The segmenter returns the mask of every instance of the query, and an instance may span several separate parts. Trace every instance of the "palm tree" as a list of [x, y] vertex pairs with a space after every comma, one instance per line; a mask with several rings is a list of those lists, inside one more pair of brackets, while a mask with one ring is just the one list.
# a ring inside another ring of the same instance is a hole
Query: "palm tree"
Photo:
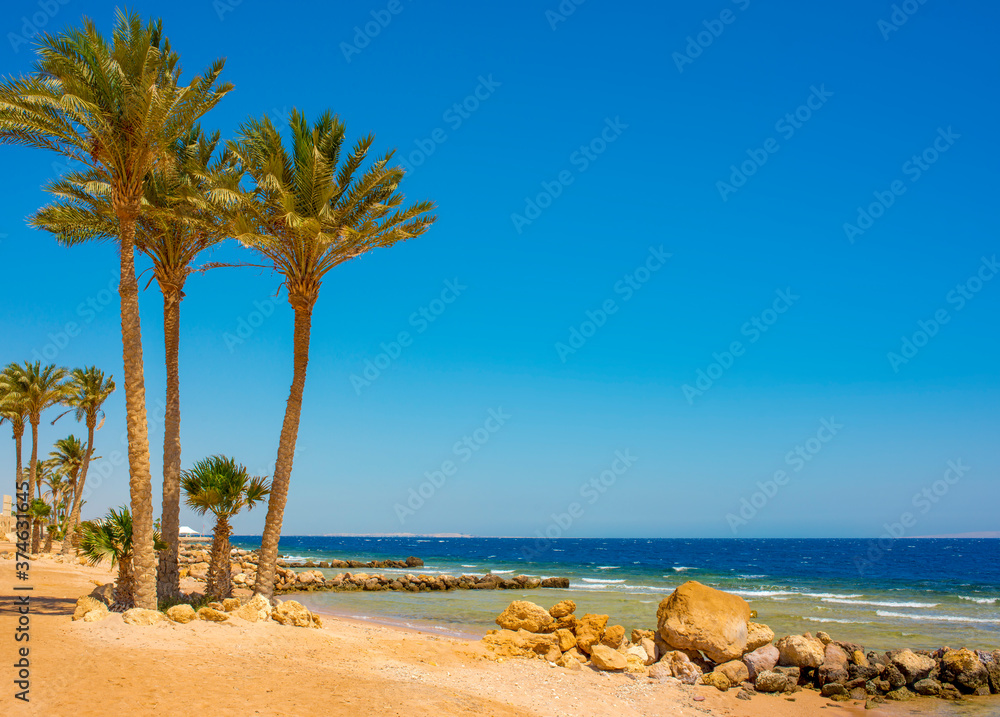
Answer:
[[212, 456], [196, 463], [194, 467], [182, 474], [182, 487], [187, 495], [186, 503], [200, 515], [212, 512], [216, 518], [206, 589], [206, 594], [220, 599], [231, 597], [230, 550], [231, 518], [245, 507], [251, 509], [268, 495], [269, 487], [265, 477], [251, 477], [244, 466], [225, 456]]
[[[61, 494], [63, 510], [61, 518], [63, 535], [68, 537], [68, 512], [65, 507], [73, 504], [77, 490], [77, 481], [85, 458], [89, 452], [89, 447], [74, 436], [70, 436], [57, 440], [53, 450], [49, 455], [59, 474], [65, 478], [65, 484], [57, 494], [50, 483], [53, 503], [56, 499], [57, 495]], [[64, 546], [68, 541], [63, 539]]]
[[11, 424], [15, 446], [15, 457], [16, 461], [15, 474], [16, 486], [13, 494], [16, 498], [22, 483], [22, 442], [28, 411], [23, 397], [16, 393], [11, 386], [18, 368], [16, 364], [9, 364], [0, 375], [0, 425], [6, 420]]
[[[73, 369], [69, 384], [69, 393], [65, 402], [75, 410], [76, 421], [85, 421], [88, 432], [88, 438], [79, 471], [79, 475], [74, 492], [61, 553], [68, 556], [72, 549], [72, 537], [80, 518], [80, 512], [89, 465], [93, 456], [95, 431], [103, 425], [104, 417], [103, 404], [116, 389], [113, 377], [105, 377], [103, 372], [94, 366]], [[97, 424], [100, 416], [101, 423]]]
[[[111, 509], [105, 518], [95, 521], [88, 521], [82, 524], [81, 550], [90, 563], [95, 565], [109, 558], [112, 567], [118, 565], [118, 577], [115, 584], [114, 601], [111, 607], [112, 611], [122, 612], [135, 606], [137, 601], [136, 596], [137, 582], [134, 567], [133, 521], [128, 506], [122, 506], [117, 510]], [[156, 550], [163, 548], [158, 532], [153, 532], [153, 543]]]
[[[31, 363], [27, 362], [23, 365], [11, 364], [5, 372], [3, 380], [7, 394], [24, 407], [32, 430], [32, 444], [29, 471], [28, 491], [29, 497], [34, 497], [36, 493], [38, 466], [38, 429], [41, 413], [51, 407], [64, 401], [67, 394], [65, 379], [67, 375], [66, 369], [50, 365], [42, 367], [40, 362]], [[31, 552], [38, 552], [40, 536], [35, 534], [32, 539]]]
[[294, 313], [293, 376], [283, 421], [262, 542], [255, 592], [270, 598], [273, 594], [278, 544], [291, 475], [308, 362], [312, 312], [325, 274], [336, 266], [365, 253], [424, 233], [434, 221], [431, 202], [420, 202], [402, 210], [403, 195], [397, 191], [405, 170], [388, 166], [392, 151], [376, 158], [364, 173], [358, 174], [375, 139], [372, 134], [358, 140], [341, 165], [340, 159], [345, 147], [345, 124], [326, 111], [312, 127], [297, 110], [292, 110], [289, 123], [291, 147], [287, 152], [280, 135], [267, 117], [247, 120], [230, 149], [252, 181], [253, 194], [237, 219], [237, 238], [262, 256], [266, 267], [281, 275]]
[[32, 528], [32, 553], [39, 553], [38, 546], [40, 542], [40, 531], [42, 522], [51, 514], [51, 508], [45, 501], [40, 498], [32, 498], [29, 504], [27, 514], [31, 520]]
[[[184, 288], [187, 278], [196, 271], [191, 265], [200, 253], [226, 239], [234, 197], [239, 197], [240, 174], [231, 156], [225, 152], [213, 159], [220, 141], [218, 132], [208, 136], [196, 125], [172, 147], [174, 164], [170, 173], [155, 171], [150, 174], [143, 199], [144, 217], [137, 222], [136, 245], [153, 262], [153, 272], [163, 296], [165, 350], [167, 374], [164, 424], [162, 534], [169, 546], [158, 558], [158, 594], [161, 599], [179, 594], [178, 558], [181, 456], [180, 428], [179, 347], [180, 303], [185, 296]], [[60, 199], [36, 212], [30, 223], [55, 234], [59, 243], [70, 246], [85, 241], [114, 239], [117, 231], [117, 219], [112, 205], [110, 185], [90, 173], [81, 172], [68, 175], [49, 184], [45, 189]]]
[[33, 76], [0, 81], [0, 141], [54, 151], [80, 163], [109, 184], [118, 225], [121, 311], [131, 501], [135, 524], [136, 603], [142, 608], [156, 608], [156, 557], [153, 548], [153, 518], [138, 289], [134, 260], [136, 224], [142, 213], [141, 201], [149, 173], [156, 166], [170, 167], [170, 146], [232, 88], [217, 81], [225, 63], [220, 60], [187, 85], [180, 84], [179, 58], [163, 35], [160, 20], [144, 24], [138, 15], [118, 12], [111, 42], [107, 41], [88, 18], [81, 29], [70, 29], [58, 35], [41, 34], [38, 38], [38, 58]]
[[52, 542], [59, 532], [59, 524], [65, 512], [65, 493], [69, 486], [69, 478], [63, 466], [55, 459], [51, 459], [42, 463], [46, 468], [44, 475], [40, 476], [39, 483], [48, 487], [41, 497], [51, 509], [46, 534], [45, 544], [42, 551], [49, 554], [52, 550]]

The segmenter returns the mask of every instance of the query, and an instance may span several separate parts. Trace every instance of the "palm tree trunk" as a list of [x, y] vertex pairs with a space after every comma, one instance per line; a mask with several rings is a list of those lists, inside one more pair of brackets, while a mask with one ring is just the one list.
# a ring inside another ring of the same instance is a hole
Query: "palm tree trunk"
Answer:
[[43, 552], [48, 553], [52, 553], [53, 534], [53, 530], [55, 527], [55, 522], [50, 520], [49, 525], [47, 526], [45, 543], [44, 545]]
[[287, 404], [280, 439], [259, 557], [258, 569], [254, 592], [269, 599], [273, 597], [278, 547], [284, 510], [287, 500], [301, 411], [308, 362], [312, 311], [316, 299], [299, 299], [289, 296], [294, 312], [294, 360], [293, 379]]
[[136, 606], [136, 581], [134, 571], [134, 556], [125, 554], [119, 561], [118, 577], [114, 590], [114, 600], [111, 610], [117, 612], [122, 612]]
[[16, 485], [14, 493], [15, 499], [14, 513], [17, 513], [16, 504], [18, 503], [17, 496], [20, 492], [20, 487], [23, 480], [22, 455], [23, 424], [20, 433], [15, 430], [14, 437], [15, 441], [16, 465], [15, 477]]
[[[39, 420], [35, 418], [30, 419], [32, 431], [32, 446], [29, 473], [29, 504], [35, 498], [37, 469], [38, 439], [38, 428]], [[38, 553], [40, 546], [40, 536], [37, 522], [35, 522], [32, 530], [31, 549], [31, 553]]]
[[206, 594], [221, 600], [232, 596], [230, 552], [230, 539], [231, 527], [226, 516], [219, 515], [217, 519], [213, 537], [211, 561], [207, 577]]
[[126, 398], [126, 420], [130, 477], [131, 510], [133, 519], [133, 571], [135, 586], [135, 605], [141, 608], [156, 609], [156, 555], [153, 542], [153, 514], [151, 492], [151, 481], [141, 331], [138, 297], [138, 285], [135, 273], [134, 252], [135, 221], [138, 215], [138, 204], [118, 208], [120, 232], [120, 292], [125, 394]]
[[62, 546], [61, 554], [68, 555], [72, 552], [72, 545], [74, 533], [80, 518], [80, 514], [83, 491], [91, 457], [93, 453], [93, 447], [96, 417], [87, 415], [88, 441], [77, 482], [75, 487], [72, 505]]
[[163, 491], [161, 529], [162, 538], [168, 545], [167, 549], [159, 552], [158, 581], [158, 595], [162, 598], [176, 596], [179, 592], [179, 526], [181, 454], [179, 390], [179, 329], [181, 290], [169, 290], [162, 284], [164, 303], [164, 328], [167, 376], [163, 460]]

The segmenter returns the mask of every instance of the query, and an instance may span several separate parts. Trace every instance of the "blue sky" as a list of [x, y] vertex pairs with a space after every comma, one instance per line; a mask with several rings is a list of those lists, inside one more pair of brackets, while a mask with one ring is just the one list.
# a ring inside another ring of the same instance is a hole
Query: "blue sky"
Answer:
[[[373, 130], [378, 148], [395, 147], [412, 170], [402, 185], [408, 197], [437, 201], [439, 221], [425, 237], [362, 258], [329, 274], [316, 309], [307, 388], [284, 533], [457, 532], [480, 535], [663, 536], [871, 536], [912, 513], [907, 536], [995, 529], [1000, 487], [997, 269], [997, 61], [991, 33], [1000, 13], [995, 6], [912, 2], [894, 16], [892, 3], [691, 2], [675, 8], [656, 3], [545, 2], [471, 7], [467, 3], [373, 2], [310, 3], [281, 10], [262, 0], [133, 4], [133, 9], [162, 16], [166, 32], [192, 74], [222, 55], [234, 90], [204, 122], [230, 136], [248, 115], [339, 112], [353, 137]], [[259, 473], [271, 474], [291, 372], [291, 312], [275, 277], [255, 269], [227, 269], [191, 278], [182, 308], [182, 435], [185, 466], [211, 453], [229, 453]], [[55, 155], [2, 147], [0, 242], [5, 267], [0, 316], [0, 362], [41, 356], [66, 365], [97, 364], [120, 379], [122, 371], [113, 246], [63, 249], [24, 222], [46, 199], [39, 187], [60, 170]], [[30, 70], [30, 17], [52, 30], [88, 16], [110, 29], [115, 3], [15, 1], [0, 24], [3, 73]], [[124, 392], [110, 400], [85, 516], [128, 500], [127, 468], [113, 459], [123, 449]], [[161, 298], [154, 283], [141, 297], [154, 476], [159, 467], [163, 426], [154, 413], [164, 389]], [[67, 418], [42, 430], [42, 447], [79, 427]], [[263, 509], [237, 519], [237, 533], [260, 532]], [[0, 442], [3, 475], [13, 468], [13, 442]], [[247, 257], [231, 246], [211, 258]], [[198, 528], [202, 521], [183, 508], [182, 521]], [[79, 335], [61, 337], [71, 321]]]

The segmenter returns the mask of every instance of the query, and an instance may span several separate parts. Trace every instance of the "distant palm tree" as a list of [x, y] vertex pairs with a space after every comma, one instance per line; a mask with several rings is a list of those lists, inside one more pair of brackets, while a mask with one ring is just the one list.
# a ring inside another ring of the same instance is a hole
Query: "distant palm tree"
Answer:
[[[118, 577], [115, 584], [114, 601], [111, 607], [112, 611], [122, 612], [136, 606], [136, 578], [134, 568], [133, 522], [128, 506], [122, 506], [117, 510], [111, 509], [105, 518], [95, 521], [88, 521], [82, 524], [81, 551], [91, 564], [95, 565], [109, 559], [112, 567], [118, 566]], [[155, 549], [159, 550], [163, 547], [158, 533], [154, 532], [153, 539]]]
[[0, 374], [0, 425], [6, 420], [11, 424], [15, 446], [15, 477], [16, 485], [13, 494], [16, 498], [23, 480], [22, 451], [22, 441], [28, 413], [26, 402], [22, 396], [14, 391], [12, 384], [18, 368], [16, 364], [9, 364]]
[[55, 458], [41, 463], [45, 467], [44, 474], [39, 477], [39, 484], [48, 488], [40, 497], [51, 509], [47, 526], [45, 542], [42, 552], [51, 553], [53, 540], [60, 535], [59, 523], [65, 512], [65, 493], [69, 487], [69, 480], [64, 468]]
[[[187, 278], [197, 270], [191, 266], [198, 255], [228, 237], [234, 198], [240, 197], [240, 173], [227, 151], [216, 157], [220, 139], [218, 131], [208, 137], [197, 124], [172, 146], [173, 163], [169, 172], [154, 170], [148, 178], [143, 199], [144, 215], [137, 223], [136, 246], [153, 261], [153, 272], [162, 293], [167, 377], [164, 423], [162, 534], [169, 547], [158, 556], [158, 594], [161, 599], [179, 594], [178, 560], [181, 454], [180, 427], [179, 354], [180, 307]], [[116, 239], [118, 223], [112, 202], [111, 186], [92, 173], [78, 171], [50, 183], [45, 189], [59, 199], [38, 211], [29, 223], [55, 234], [61, 244], [70, 246], [86, 241]]]
[[156, 557], [153, 547], [153, 518], [138, 289], [134, 260], [136, 223], [143, 214], [142, 201], [148, 176], [154, 167], [169, 166], [171, 145], [232, 88], [218, 82], [224, 63], [221, 59], [187, 85], [180, 84], [179, 57], [163, 34], [160, 20], [144, 24], [139, 16], [118, 11], [116, 25], [110, 42], [103, 37], [90, 19], [85, 19], [82, 29], [70, 29], [58, 35], [38, 35], [38, 58], [32, 76], [0, 81], [0, 142], [51, 150], [82, 164], [111, 187], [111, 198], [118, 224], [122, 332], [131, 500], [135, 521], [136, 602], [142, 608], [156, 609]]
[[[104, 372], [91, 365], [91, 367], [73, 369], [70, 380], [69, 393], [65, 402], [74, 409], [77, 421], [85, 421], [88, 431], [88, 439], [73, 496], [61, 552], [64, 556], [70, 554], [72, 549], [72, 539], [76, 527], [79, 522], [83, 494], [89, 466], [94, 450], [94, 433], [103, 425], [104, 417], [103, 404], [116, 388], [113, 377], [109, 376], [105, 378]], [[97, 424], [100, 416], [101, 423]]]
[[187, 496], [186, 503], [200, 515], [212, 512], [216, 518], [206, 590], [206, 594], [220, 599], [230, 597], [232, 593], [230, 566], [230, 549], [231, 519], [245, 507], [251, 509], [268, 495], [269, 487], [265, 477], [250, 476], [246, 467], [225, 456], [212, 456], [196, 463], [194, 467], [182, 474], [182, 486]]
[[[68, 537], [68, 512], [64, 507], [72, 504], [75, 499], [78, 478], [85, 458], [89, 451], [88, 446], [72, 435], [65, 438], [57, 440], [53, 451], [49, 453], [50, 459], [59, 475], [64, 479], [64, 484], [60, 484], [58, 492], [50, 483], [50, 491], [53, 503], [61, 506], [63, 513], [59, 520], [62, 524], [61, 531], [64, 536]], [[61, 500], [56, 504], [57, 496]], [[64, 544], [69, 541], [63, 539]]]
[[51, 513], [51, 508], [45, 501], [40, 498], [32, 498], [27, 512], [32, 524], [32, 553], [38, 553], [39, 551], [41, 525]]
[[435, 220], [432, 202], [419, 202], [401, 210], [404, 196], [397, 191], [405, 171], [388, 165], [393, 152], [375, 158], [365, 172], [358, 174], [374, 141], [374, 134], [360, 138], [340, 164], [345, 147], [345, 124], [326, 111], [312, 127], [298, 111], [292, 110], [289, 122], [291, 147], [287, 151], [279, 133], [267, 117], [249, 120], [241, 127], [238, 140], [229, 146], [252, 182], [253, 195], [237, 219], [237, 238], [262, 256], [266, 267], [281, 275], [294, 314], [293, 377], [283, 421], [260, 554], [255, 592], [270, 598], [273, 594], [278, 544], [289, 487], [300, 418], [309, 353], [312, 314], [324, 276], [335, 267], [373, 249], [423, 234]]
[[[29, 481], [28, 492], [30, 497], [34, 498], [36, 494], [38, 467], [38, 428], [42, 412], [64, 401], [67, 395], [66, 377], [68, 370], [52, 365], [42, 367], [40, 362], [11, 365], [4, 374], [4, 385], [11, 396], [26, 409], [26, 414], [32, 430], [32, 445], [29, 469]], [[33, 534], [31, 551], [37, 554], [39, 547], [40, 535]]]

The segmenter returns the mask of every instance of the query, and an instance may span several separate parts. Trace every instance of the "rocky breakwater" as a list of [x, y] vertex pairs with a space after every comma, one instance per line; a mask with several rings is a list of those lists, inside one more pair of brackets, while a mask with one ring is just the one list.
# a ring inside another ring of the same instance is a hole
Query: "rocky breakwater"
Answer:
[[[543, 579], [521, 575], [504, 578], [493, 574], [479, 575], [429, 575], [409, 573], [396, 576], [363, 572], [347, 572], [328, 576], [320, 570], [342, 567], [346, 565], [403, 569], [423, 566], [423, 561], [412, 556], [403, 561], [375, 561], [367, 563], [341, 560], [297, 563], [279, 561], [275, 583], [275, 593], [313, 591], [398, 591], [423, 592], [455, 590], [569, 588], [569, 578], [549, 578]], [[256, 579], [257, 565], [257, 551], [233, 549], [231, 553], [232, 582], [235, 587], [252, 588]], [[207, 577], [209, 555], [202, 549], [193, 548], [182, 551], [179, 560], [181, 575], [202, 581]], [[296, 572], [295, 567], [310, 568]]]
[[870, 708], [886, 700], [903, 701], [925, 696], [952, 699], [1000, 694], [1000, 650], [992, 652], [945, 648], [932, 651], [900, 649], [879, 653], [853, 643], [837, 641], [824, 632], [777, 637], [768, 626], [751, 621], [755, 614], [743, 599], [692, 581], [684, 584], [659, 604], [656, 630], [633, 629], [628, 638], [622, 625], [609, 625], [609, 615], [577, 614], [575, 602], [563, 601], [547, 610], [531, 602], [515, 601], [495, 620], [501, 630], [491, 630], [482, 640], [499, 660], [510, 657], [538, 658], [574, 671], [586, 666], [596, 670], [625, 672], [635, 677], [704, 685], [723, 691], [736, 688], [740, 699], [753, 699], [757, 694], [776, 695], [811, 689], [834, 701], [858, 701]]

